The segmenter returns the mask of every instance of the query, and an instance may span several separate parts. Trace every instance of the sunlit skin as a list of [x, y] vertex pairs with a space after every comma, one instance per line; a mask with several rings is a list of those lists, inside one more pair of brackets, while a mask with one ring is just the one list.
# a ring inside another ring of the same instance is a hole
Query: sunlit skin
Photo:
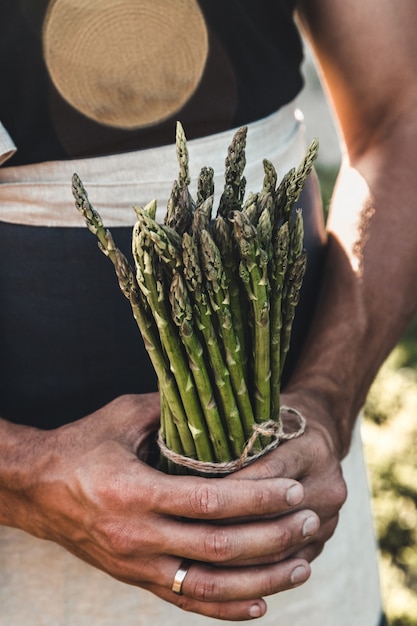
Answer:
[[[267, 609], [263, 597], [299, 585], [310, 576], [310, 561], [317, 556], [335, 529], [346, 494], [339, 461], [348, 453], [352, 429], [373, 377], [416, 310], [415, 268], [417, 264], [417, 179], [414, 168], [417, 139], [417, 44], [415, 33], [417, 6], [414, 0], [343, 0], [307, 0], [298, 3], [301, 23], [315, 50], [345, 143], [345, 155], [328, 225], [329, 247], [320, 302], [305, 352], [283, 395], [283, 402], [300, 410], [308, 419], [305, 435], [287, 443], [253, 465], [224, 480], [165, 476], [137, 458], [146, 456], [147, 440], [159, 423], [159, 397], [155, 394], [122, 397], [76, 423], [48, 432], [0, 421], [0, 522], [59, 543], [75, 555], [112, 576], [145, 589], [189, 611], [227, 619], [242, 620], [262, 615]], [[173, 578], [184, 556], [194, 561], [184, 581], [182, 597], [171, 592]]]

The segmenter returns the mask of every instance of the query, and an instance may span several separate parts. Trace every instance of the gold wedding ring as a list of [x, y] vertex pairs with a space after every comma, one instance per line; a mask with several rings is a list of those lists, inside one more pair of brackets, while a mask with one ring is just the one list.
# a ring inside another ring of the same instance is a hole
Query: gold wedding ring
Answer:
[[176, 572], [172, 586], [172, 591], [178, 595], [182, 595], [182, 586], [185, 578], [191, 565], [191, 561], [186, 559], [182, 561], [180, 566]]

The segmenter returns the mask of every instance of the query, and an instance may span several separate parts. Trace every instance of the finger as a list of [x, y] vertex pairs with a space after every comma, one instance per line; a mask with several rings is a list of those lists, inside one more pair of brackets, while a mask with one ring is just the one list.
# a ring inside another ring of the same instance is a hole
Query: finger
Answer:
[[241, 621], [262, 617], [266, 613], [267, 605], [265, 601], [261, 598], [243, 601], [213, 602], [203, 602], [183, 595], [179, 596], [164, 587], [150, 585], [145, 588], [162, 599], [175, 605], [183, 610], [220, 620]]
[[270, 595], [290, 589], [301, 584], [307, 580], [310, 574], [310, 566], [304, 559], [290, 559], [281, 563], [256, 567], [219, 568], [200, 563], [192, 563], [182, 585], [182, 594], [202, 602], [226, 602], [240, 600], [248, 600]]
[[180, 476], [182, 477], [162, 476], [158, 475], [158, 486], [155, 485], [153, 507], [156, 512], [166, 515], [176, 515], [185, 518], [215, 520], [240, 517], [274, 515], [285, 513], [301, 503], [304, 497], [304, 489], [300, 483], [292, 479], [282, 479], [272, 478], [260, 480], [243, 480], [232, 478], [226, 480], [213, 478], [207, 479]]
[[322, 521], [321, 523], [319, 532], [315, 533], [302, 547], [295, 552], [290, 552], [287, 556], [302, 558], [310, 562], [317, 558], [322, 551], [326, 542], [332, 537], [336, 528], [338, 520], [338, 515], [336, 515], [326, 521]]
[[186, 558], [210, 563], [221, 564], [265, 563], [267, 558], [268, 562], [278, 561], [285, 554], [289, 554], [302, 547], [320, 528], [320, 520], [314, 512], [305, 510], [276, 519], [242, 524], [225, 525], [192, 523], [187, 525], [185, 533], [184, 523], [174, 522], [161, 542], [165, 547], [169, 541], [176, 554], [181, 554]]
[[239, 477], [248, 478], [262, 478], [274, 476], [300, 479], [311, 472], [312, 467], [319, 465], [325, 467], [329, 465], [334, 466], [338, 465], [338, 460], [334, 454], [333, 445], [329, 434], [322, 424], [310, 417], [303, 435], [294, 439], [287, 441], [276, 449], [265, 455], [258, 460], [239, 471]]
[[[191, 563], [181, 587], [181, 595], [177, 595], [172, 591], [171, 584], [169, 588], [150, 583], [142, 586], [162, 598], [185, 610], [220, 619], [237, 620], [252, 619], [264, 615], [266, 611], [266, 604], [262, 597], [270, 595], [299, 586], [309, 578], [311, 571], [308, 563], [300, 559], [292, 559], [278, 565], [252, 568], [217, 568], [198, 563]], [[172, 575], [172, 582], [175, 575], [175, 570]]]
[[239, 471], [239, 478], [256, 480], [257, 479], [267, 479], [273, 477], [278, 477], [281, 479], [287, 479], [296, 477], [297, 480], [302, 478], [309, 468], [311, 463], [310, 459], [311, 453], [310, 449], [304, 449], [304, 442], [303, 437], [307, 438], [305, 433], [303, 436], [295, 440], [287, 441], [276, 449], [270, 452], [251, 464]]
[[316, 558], [320, 555], [324, 548], [324, 542], [318, 541], [314, 541], [316, 542], [309, 543], [302, 548], [293, 555], [294, 558], [299, 558], [304, 559], [310, 563]]

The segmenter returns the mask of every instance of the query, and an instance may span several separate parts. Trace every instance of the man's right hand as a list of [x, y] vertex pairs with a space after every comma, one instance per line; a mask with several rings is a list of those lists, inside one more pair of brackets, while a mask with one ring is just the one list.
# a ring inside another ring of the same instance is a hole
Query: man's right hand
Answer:
[[[53, 431], [43, 431], [1, 422], [3, 460], [0, 469], [0, 520], [3, 524], [18, 527], [40, 538], [55, 541], [76, 556], [121, 581], [147, 589], [158, 596], [187, 610], [222, 619], [243, 620], [263, 615], [266, 609], [263, 596], [298, 586], [310, 576], [309, 562], [301, 558], [285, 559], [285, 555], [300, 550], [319, 529], [318, 515], [309, 510], [299, 510], [303, 499], [303, 485], [292, 479], [265, 478], [260, 480], [220, 479], [165, 475], [146, 463], [150, 438], [159, 426], [159, 394], [149, 394], [140, 396], [123, 396], [89, 416]], [[184, 557], [193, 561], [182, 587], [183, 595], [175, 595], [171, 588], [175, 574]]]

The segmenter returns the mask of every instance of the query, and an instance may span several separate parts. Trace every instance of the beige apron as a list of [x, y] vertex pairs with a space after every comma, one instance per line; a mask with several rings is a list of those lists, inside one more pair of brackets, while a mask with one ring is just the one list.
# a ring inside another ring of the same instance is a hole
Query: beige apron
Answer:
[[[58, 545], [37, 539], [19, 530], [0, 527], [0, 626], [145, 626], [213, 626], [222, 622], [183, 612], [145, 591], [121, 583], [80, 561]], [[67, 226], [85, 226], [74, 207], [70, 182], [74, 170], [80, 175], [89, 193], [90, 200], [100, 212], [109, 227], [134, 224], [133, 205], [144, 205], [153, 198], [157, 198], [161, 219], [177, 170], [174, 145], [113, 156], [0, 169], [0, 221], [32, 225]], [[259, 622], [265, 626], [377, 626], [381, 612], [375, 539], [370, 508], [370, 499], [358, 425], [355, 431], [351, 451], [343, 465], [350, 496], [342, 510], [338, 527], [322, 554], [312, 565], [313, 572], [309, 581], [297, 589], [266, 598], [270, 610]], [[274, 163], [280, 177], [304, 156], [305, 142], [302, 117], [292, 104], [266, 119], [254, 123], [249, 126], [247, 153], [249, 161], [246, 170], [249, 191], [261, 188], [263, 174], [262, 159], [266, 157]], [[218, 195], [222, 191], [225, 153], [234, 131], [230, 131], [189, 142], [192, 181], [196, 179], [202, 165], [211, 165], [216, 173], [215, 183]], [[0, 124], [0, 150], [10, 155], [15, 147]]]

